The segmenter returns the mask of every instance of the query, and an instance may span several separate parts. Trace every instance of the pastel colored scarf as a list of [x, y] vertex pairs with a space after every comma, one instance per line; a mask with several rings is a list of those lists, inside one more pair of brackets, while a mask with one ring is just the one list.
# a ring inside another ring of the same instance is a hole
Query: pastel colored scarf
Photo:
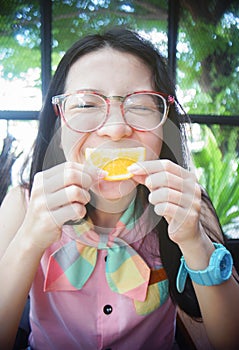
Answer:
[[134, 217], [134, 203], [133, 201], [120, 219], [115, 228], [108, 235], [102, 234], [98, 234], [94, 231], [92, 222], [84, 220], [80, 223], [71, 227], [67, 226], [71, 233], [72, 237], [71, 241], [56, 251], [50, 256], [44, 286], [44, 291], [69, 291], [80, 290], [91, 276], [97, 262], [97, 254], [99, 249], [106, 249], [108, 253], [106, 263], [106, 277], [109, 287], [115, 292], [123, 294], [135, 300], [144, 301], [146, 297], [148, 285], [150, 277], [150, 269], [146, 263], [138, 253], [132, 248], [130, 244], [140, 239], [152, 230], [155, 225], [153, 218], [148, 224], [148, 207], [144, 213], [139, 212]]

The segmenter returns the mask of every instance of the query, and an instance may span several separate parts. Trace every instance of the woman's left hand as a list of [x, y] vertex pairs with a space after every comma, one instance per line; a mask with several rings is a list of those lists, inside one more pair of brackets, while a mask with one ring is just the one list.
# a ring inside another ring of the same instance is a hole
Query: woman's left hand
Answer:
[[133, 179], [137, 182], [145, 185], [150, 191], [149, 198], [149, 202], [154, 205], [154, 209], [157, 214], [164, 217], [168, 223], [168, 233], [171, 240], [178, 244], [196, 239], [199, 232], [199, 220], [201, 205], [201, 190], [195, 175], [187, 170], [169, 160], [152, 160], [135, 164], [129, 167], [130, 172], [134, 175]]

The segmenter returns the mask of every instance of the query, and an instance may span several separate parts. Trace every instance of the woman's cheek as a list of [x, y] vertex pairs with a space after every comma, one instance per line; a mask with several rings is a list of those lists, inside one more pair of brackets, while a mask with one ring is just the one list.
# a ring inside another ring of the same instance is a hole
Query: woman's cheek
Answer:
[[162, 139], [156, 138], [154, 138], [154, 140], [155, 142], [148, 143], [146, 147], [146, 160], [157, 160], [160, 156], [161, 151], [162, 147]]
[[67, 161], [73, 161], [77, 162], [82, 163], [84, 162], [84, 158], [81, 151], [82, 146], [84, 143], [86, 138], [86, 134], [78, 133], [73, 131], [68, 128], [66, 130], [66, 126], [62, 126], [61, 137], [61, 146], [63, 150], [65, 157]]

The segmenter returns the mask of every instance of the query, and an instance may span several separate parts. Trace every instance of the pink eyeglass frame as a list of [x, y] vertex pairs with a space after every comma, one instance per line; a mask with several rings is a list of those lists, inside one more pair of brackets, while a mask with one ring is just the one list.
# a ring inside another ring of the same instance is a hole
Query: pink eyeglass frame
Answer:
[[[57, 117], [61, 117], [68, 128], [75, 132], [81, 133], [85, 132], [86, 133], [98, 130], [99, 129], [104, 126], [108, 118], [110, 110], [111, 103], [111, 99], [120, 101], [120, 108], [123, 119], [126, 125], [127, 125], [133, 129], [138, 131], [142, 131], [142, 132], [155, 130], [155, 129], [164, 124], [167, 118], [170, 106], [175, 103], [175, 97], [166, 93], [158, 92], [151, 90], [142, 90], [130, 93], [125, 96], [106, 96], [97, 92], [93, 90], [76, 90], [76, 91], [58, 95], [52, 97], [52, 102], [55, 113]], [[94, 128], [86, 131], [82, 130], [78, 130], [71, 127], [68, 123], [64, 116], [64, 113], [61, 104], [64, 100], [68, 96], [76, 94], [81, 94], [79, 93], [86, 94], [90, 94], [98, 96], [102, 98], [106, 102], [107, 108], [106, 115], [101, 124]], [[125, 118], [125, 112], [123, 106], [124, 101], [128, 98], [133, 95], [144, 94], [148, 93], [154, 95], [158, 95], [162, 97], [166, 107], [165, 113], [161, 122], [156, 127], [149, 129], [142, 129], [134, 127], [129, 124], [128, 123]]]

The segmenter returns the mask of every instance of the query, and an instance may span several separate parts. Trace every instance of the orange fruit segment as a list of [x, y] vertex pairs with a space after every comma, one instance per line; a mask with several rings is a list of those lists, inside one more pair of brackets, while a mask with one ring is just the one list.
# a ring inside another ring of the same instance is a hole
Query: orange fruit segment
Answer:
[[99, 149], [91, 148], [86, 148], [85, 155], [85, 159], [95, 166], [104, 170], [108, 172], [108, 173], [104, 180], [111, 181], [115, 181], [124, 180], [128, 179], [134, 175], [128, 172], [127, 167], [136, 162], [145, 160], [145, 154], [146, 152], [144, 147], [137, 147], [135, 148], [123, 148], [115, 149], [97, 148]]

